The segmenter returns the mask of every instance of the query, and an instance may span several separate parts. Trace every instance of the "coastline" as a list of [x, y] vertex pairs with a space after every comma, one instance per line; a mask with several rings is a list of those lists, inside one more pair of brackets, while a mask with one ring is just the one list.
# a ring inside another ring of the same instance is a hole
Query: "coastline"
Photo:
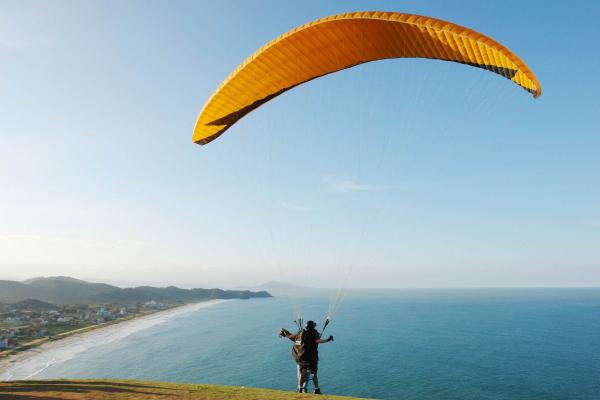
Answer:
[[26, 380], [34, 377], [56, 363], [64, 362], [93, 347], [119, 340], [132, 334], [163, 323], [176, 316], [208, 307], [228, 301], [219, 298], [218, 300], [208, 300], [191, 303], [115, 322], [83, 328], [73, 331], [63, 333], [59, 339], [51, 340], [46, 339], [40, 344], [25, 350], [10, 354], [0, 360], [0, 382], [12, 380]]
[[[99, 329], [103, 329], [113, 325], [120, 324], [129, 321], [135, 320], [159, 313], [163, 312], [167, 312], [193, 303], [188, 303], [159, 310], [149, 311], [118, 319], [88, 326], [60, 333], [50, 337], [45, 337], [25, 343], [14, 349], [5, 350], [0, 353], [0, 367], [2, 366], [2, 362], [14, 356], [18, 355], [27, 351], [36, 349], [46, 343], [52, 342], [70, 337], [70, 336], [79, 335]], [[205, 301], [201, 301], [197, 303], [204, 302]]]

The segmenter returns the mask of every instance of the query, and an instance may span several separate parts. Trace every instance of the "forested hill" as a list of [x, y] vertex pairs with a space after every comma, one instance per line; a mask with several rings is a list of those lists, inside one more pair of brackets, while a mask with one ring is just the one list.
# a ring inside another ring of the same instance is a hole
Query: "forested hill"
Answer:
[[92, 283], [68, 277], [49, 277], [45, 278], [36, 278], [21, 282], [14, 281], [0, 280], [0, 303], [15, 303], [27, 300], [36, 300], [56, 304], [85, 304], [119, 302], [120, 303], [154, 301], [166, 302], [181, 301], [194, 301], [212, 299], [242, 299], [272, 297], [267, 291], [261, 291], [209, 289], [183, 289], [172, 286], [166, 287], [158, 287], [144, 286], [128, 288], [124, 288], [102, 283]]

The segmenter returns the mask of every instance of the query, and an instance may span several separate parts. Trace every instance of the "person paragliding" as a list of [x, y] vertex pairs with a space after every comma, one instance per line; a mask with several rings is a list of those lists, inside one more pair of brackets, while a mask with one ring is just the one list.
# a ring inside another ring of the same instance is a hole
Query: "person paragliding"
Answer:
[[[515, 53], [494, 39], [471, 29], [449, 22], [429, 17], [396, 12], [362, 11], [335, 15], [319, 19], [293, 29], [262, 46], [229, 74], [208, 99], [198, 115], [192, 136], [193, 143], [207, 145], [219, 137], [246, 115], [284, 93], [298, 86], [327, 75], [363, 64], [381, 60], [419, 58], [448, 61], [486, 70], [506, 78], [537, 98], [541, 95], [542, 89], [537, 77]], [[304, 326], [300, 317], [297, 321], [299, 331], [295, 335], [281, 327], [280, 336], [294, 341], [293, 354], [298, 365], [298, 392], [305, 392], [311, 373], [316, 395], [320, 393], [317, 375], [318, 359], [318, 345], [332, 341], [333, 337], [323, 340], [312, 320]], [[330, 305], [330, 311], [323, 327], [323, 332], [343, 298], [341, 290]]]
[[307, 393], [308, 381], [312, 379], [314, 387], [314, 394], [321, 394], [317, 373], [318, 369], [318, 345], [330, 342], [335, 339], [331, 335], [326, 339], [322, 339], [320, 334], [316, 329], [317, 324], [313, 321], [308, 320], [304, 328], [293, 334], [284, 328], [281, 328], [279, 335], [287, 338], [294, 342], [292, 349], [292, 354], [297, 364], [297, 392], [302, 393]]

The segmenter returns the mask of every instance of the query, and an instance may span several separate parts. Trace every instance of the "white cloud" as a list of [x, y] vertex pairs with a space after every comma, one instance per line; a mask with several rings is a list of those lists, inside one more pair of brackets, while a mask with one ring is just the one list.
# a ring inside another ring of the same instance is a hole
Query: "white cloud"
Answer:
[[324, 183], [329, 190], [340, 193], [367, 192], [389, 190], [391, 186], [369, 184], [361, 182], [348, 178], [344, 178], [328, 176], [323, 179]]

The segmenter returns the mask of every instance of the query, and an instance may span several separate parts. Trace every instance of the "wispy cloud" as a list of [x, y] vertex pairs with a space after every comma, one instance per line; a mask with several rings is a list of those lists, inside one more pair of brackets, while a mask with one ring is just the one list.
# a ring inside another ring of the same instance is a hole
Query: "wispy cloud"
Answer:
[[323, 178], [323, 182], [328, 189], [335, 192], [342, 193], [364, 192], [381, 191], [387, 190], [391, 188], [391, 186], [383, 185], [377, 185], [360, 182], [350, 178], [346, 178], [331, 176], [327, 176]]

